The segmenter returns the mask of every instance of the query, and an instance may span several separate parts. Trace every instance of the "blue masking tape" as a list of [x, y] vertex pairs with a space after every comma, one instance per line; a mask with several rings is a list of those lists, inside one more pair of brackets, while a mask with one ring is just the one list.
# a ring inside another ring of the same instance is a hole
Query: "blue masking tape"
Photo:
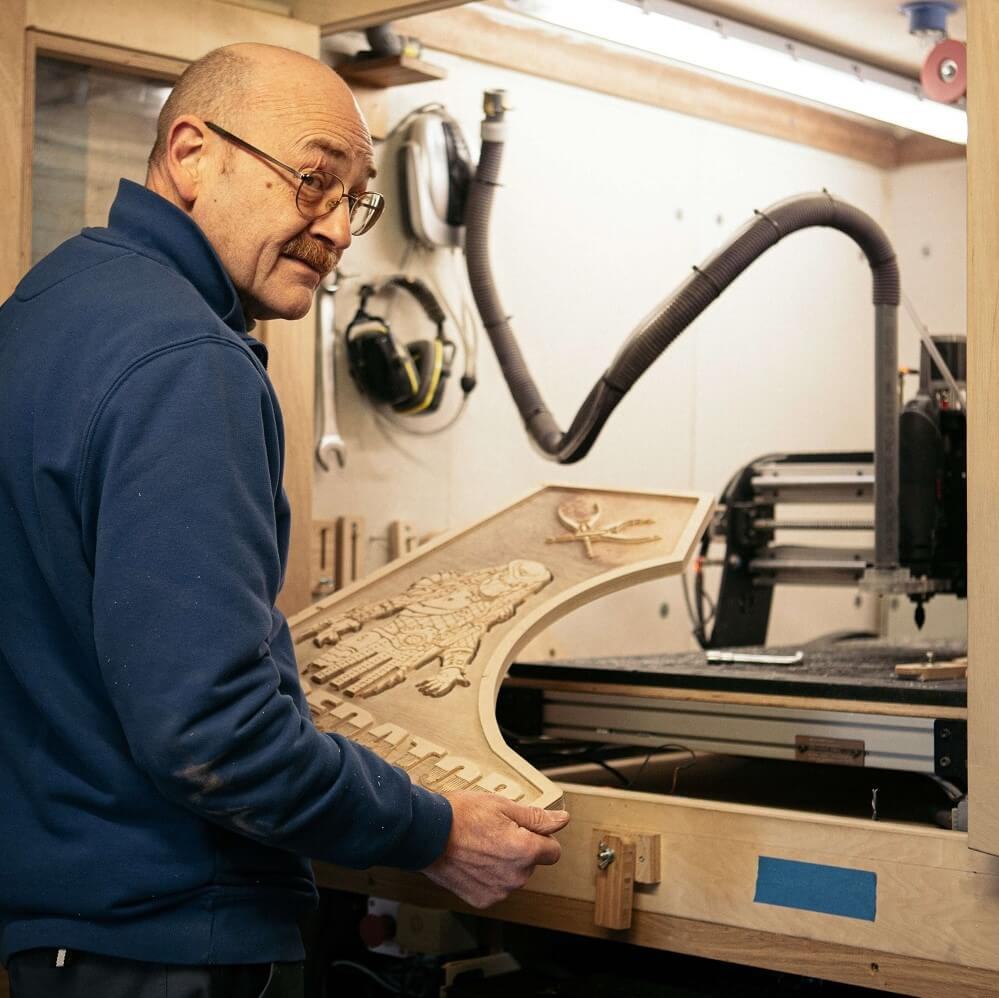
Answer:
[[876, 899], [877, 875], [870, 871], [830, 866], [759, 856], [754, 902], [874, 921], [876, 916]]

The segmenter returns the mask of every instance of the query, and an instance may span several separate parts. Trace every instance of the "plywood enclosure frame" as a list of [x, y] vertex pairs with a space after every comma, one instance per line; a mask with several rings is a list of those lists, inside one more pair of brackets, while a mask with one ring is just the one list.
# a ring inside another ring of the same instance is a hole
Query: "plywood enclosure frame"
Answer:
[[[922, 958], [900, 956], [880, 950], [801, 938], [783, 933], [747, 929], [642, 910], [634, 911], [631, 927], [624, 933], [595, 925], [591, 902], [539, 893], [528, 887], [488, 910], [488, 915], [495, 920], [693, 956], [924, 998], [994, 998], [997, 991], [997, 975], [991, 971]], [[474, 915], [483, 914], [417, 875], [382, 869], [356, 871], [316, 864], [318, 886]]]
[[999, 2], [995, 0], [969, 0], [967, 7], [969, 71], [968, 220], [968, 575], [969, 843], [972, 848], [999, 855], [999, 611], [999, 532], [996, 527], [999, 492], [999, 229], [999, 125], [995, 116], [999, 100], [999, 65], [994, 57], [999, 45]]
[[330, 33], [363, 28], [400, 18], [412, 16], [467, 2], [467, 0], [352, 0], [348, 3], [331, 0], [292, 0], [291, 9], [294, 16], [320, 25], [324, 33]]
[[117, 0], [87, 0], [86, 4], [72, 0], [26, 0], [25, 26], [69, 38], [190, 62], [216, 47], [239, 41], [265, 42], [314, 55], [319, 54], [319, 30], [317, 26], [295, 18], [220, 0], [172, 0], [168, 3], [145, 0], [122, 3]]
[[[562, 783], [566, 808], [574, 818], [559, 836], [563, 859], [555, 867], [539, 868], [524, 889], [488, 911], [489, 917], [920, 996], [983, 996], [999, 993], [999, 959], [992, 941], [999, 930], [999, 860], [968, 850], [964, 833], [894, 822], [880, 822]], [[760, 857], [872, 874], [876, 877], [876, 917], [872, 920], [756, 900]], [[592, 836], [599, 830], [627, 838], [653, 828], [662, 841], [661, 882], [634, 886], [632, 920], [628, 929], [613, 931], [600, 927], [599, 888]], [[316, 863], [317, 878], [322, 885], [461, 911], [468, 907], [415, 874], [382, 869], [359, 872]]]
[[60, 35], [30, 27], [27, 31], [29, 50], [37, 54], [55, 56], [64, 60], [160, 79], [171, 82], [178, 78], [189, 63], [185, 60], [153, 53], [137, 51], [105, 43]]

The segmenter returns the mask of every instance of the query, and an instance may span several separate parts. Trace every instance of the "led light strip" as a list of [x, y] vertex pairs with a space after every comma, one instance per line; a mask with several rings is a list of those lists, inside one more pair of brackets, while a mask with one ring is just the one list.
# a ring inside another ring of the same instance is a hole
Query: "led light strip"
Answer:
[[962, 107], [944, 105], [924, 98], [917, 82], [780, 36], [705, 13], [668, 0], [506, 0], [510, 8], [552, 24], [716, 74], [960, 144], [967, 143], [967, 115]]

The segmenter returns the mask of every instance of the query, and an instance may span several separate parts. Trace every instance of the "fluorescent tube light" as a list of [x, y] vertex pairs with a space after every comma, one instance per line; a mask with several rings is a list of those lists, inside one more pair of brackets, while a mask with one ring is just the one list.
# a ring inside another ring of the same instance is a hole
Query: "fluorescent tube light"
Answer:
[[668, 0], [506, 0], [510, 8], [559, 26], [744, 82], [960, 144], [967, 143], [967, 115], [962, 107], [945, 105], [924, 98], [917, 82], [766, 32], [707, 14]]

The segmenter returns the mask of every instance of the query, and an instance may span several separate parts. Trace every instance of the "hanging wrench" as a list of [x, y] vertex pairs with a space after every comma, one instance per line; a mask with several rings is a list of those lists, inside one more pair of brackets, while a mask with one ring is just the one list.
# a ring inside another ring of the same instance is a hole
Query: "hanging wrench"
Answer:
[[330, 471], [330, 456], [335, 454], [339, 467], [345, 467], [346, 445], [337, 427], [335, 403], [335, 295], [338, 288], [339, 271], [335, 270], [320, 284], [317, 308], [317, 363], [321, 433], [316, 449], [316, 460], [325, 471]]

